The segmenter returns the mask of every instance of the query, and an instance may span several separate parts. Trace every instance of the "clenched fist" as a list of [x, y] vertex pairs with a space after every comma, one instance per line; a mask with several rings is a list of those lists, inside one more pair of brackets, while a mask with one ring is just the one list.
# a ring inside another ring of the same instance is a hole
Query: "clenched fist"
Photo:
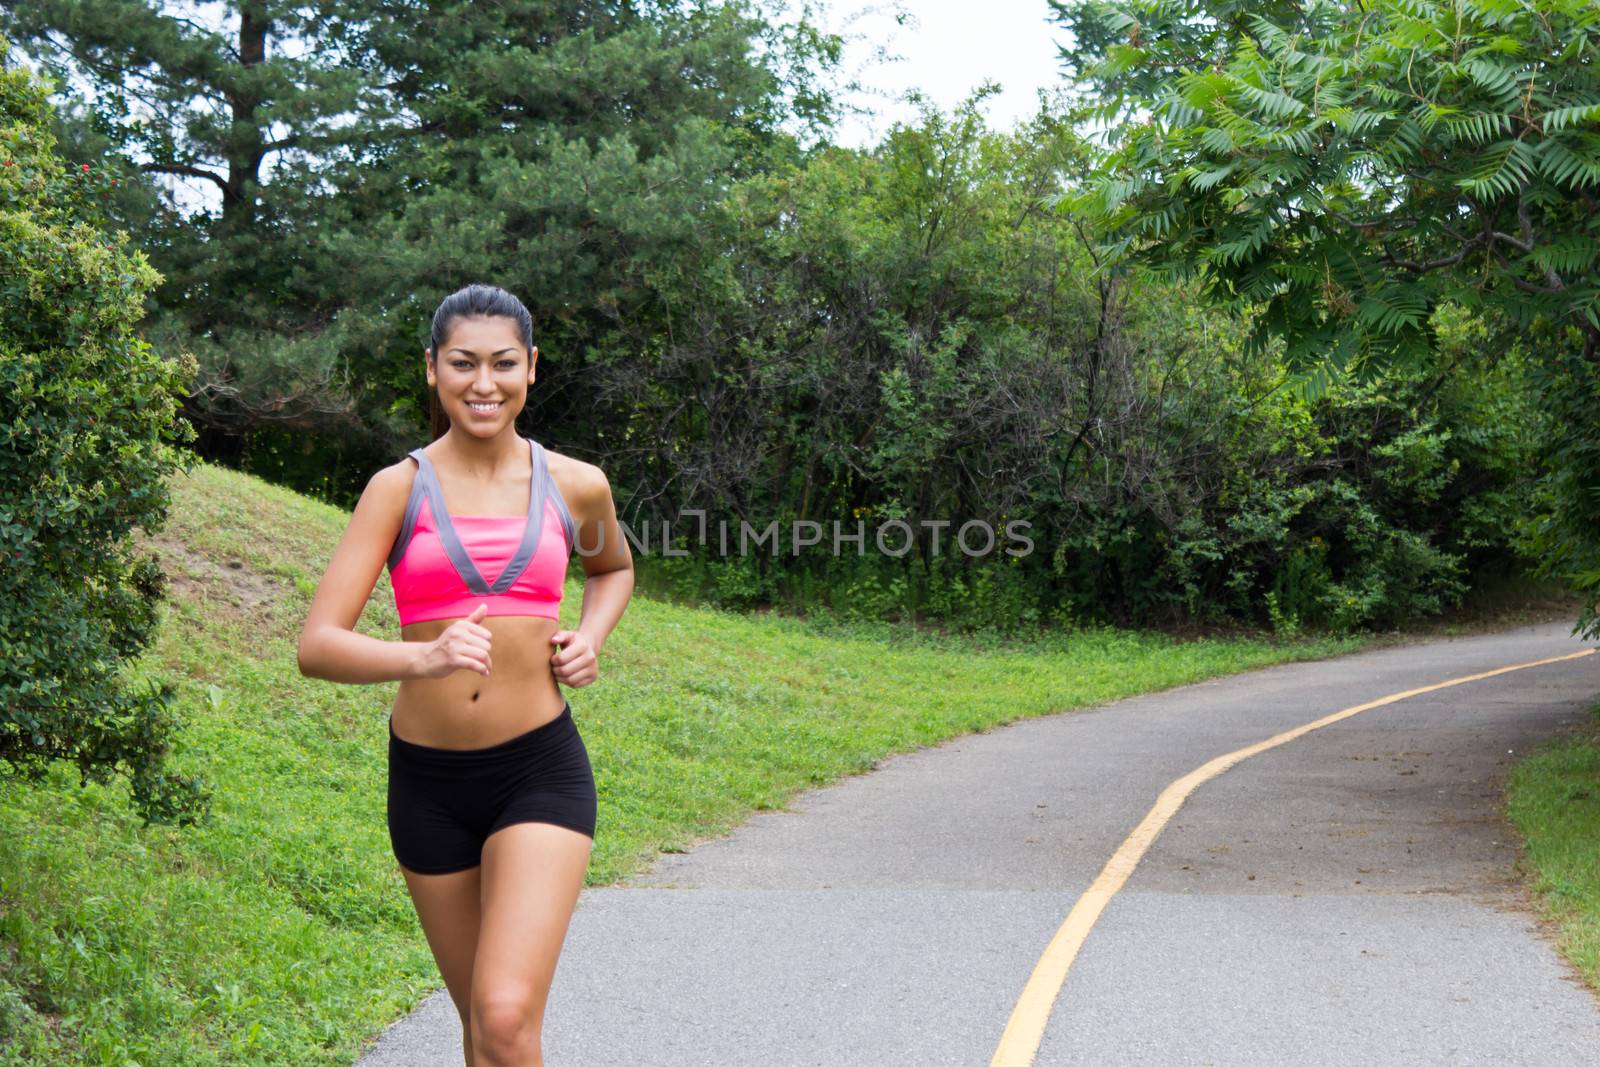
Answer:
[[492, 666], [490, 656], [491, 631], [479, 624], [487, 613], [487, 604], [479, 604], [470, 615], [453, 623], [433, 641], [425, 645], [419, 659], [418, 672], [422, 678], [443, 678], [459, 669], [471, 669], [488, 677]]
[[558, 649], [551, 656], [552, 673], [559, 682], [573, 688], [585, 686], [595, 681], [598, 676], [597, 654], [590, 639], [583, 633], [576, 631], [558, 631], [549, 638]]

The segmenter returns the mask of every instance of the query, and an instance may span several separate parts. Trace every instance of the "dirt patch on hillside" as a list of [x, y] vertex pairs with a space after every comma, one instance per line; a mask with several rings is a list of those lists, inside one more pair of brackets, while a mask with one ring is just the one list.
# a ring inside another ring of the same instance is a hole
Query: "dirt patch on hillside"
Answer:
[[169, 583], [167, 599], [204, 602], [208, 610], [223, 611], [247, 621], [265, 621], [274, 615], [292, 589], [287, 580], [259, 573], [240, 560], [215, 560], [178, 541], [165, 537], [135, 539], [140, 552], [154, 552]]

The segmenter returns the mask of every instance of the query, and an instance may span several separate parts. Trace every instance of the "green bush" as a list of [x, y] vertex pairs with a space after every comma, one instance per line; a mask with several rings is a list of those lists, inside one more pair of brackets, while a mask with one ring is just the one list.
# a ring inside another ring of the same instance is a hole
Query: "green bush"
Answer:
[[187, 425], [174, 417], [186, 369], [159, 356], [132, 331], [159, 276], [122, 238], [101, 232], [96, 202], [109, 194], [110, 179], [98, 176], [92, 163], [66, 164], [55, 156], [46, 86], [26, 71], [0, 69], [0, 553], [0, 765], [36, 780], [52, 760], [72, 761], [87, 782], [127, 775], [138, 811], [148, 820], [191, 822], [205, 809], [203, 784], [165, 770], [164, 763], [176, 725], [168, 687], [149, 682], [137, 686], [123, 674], [123, 664], [146, 646], [155, 622], [163, 578], [154, 558], [137, 556], [129, 542], [135, 527], [153, 533], [164, 520], [168, 498], [162, 479], [179, 465], [177, 444], [187, 439]]

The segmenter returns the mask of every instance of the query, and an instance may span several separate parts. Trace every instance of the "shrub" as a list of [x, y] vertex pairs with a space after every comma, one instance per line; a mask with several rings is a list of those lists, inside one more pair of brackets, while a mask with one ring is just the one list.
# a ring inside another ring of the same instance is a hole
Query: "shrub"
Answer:
[[140, 254], [100, 229], [96, 201], [110, 191], [91, 163], [66, 164], [55, 155], [46, 85], [25, 70], [0, 70], [0, 553], [0, 761], [26, 778], [40, 778], [51, 761], [73, 761], [86, 781], [106, 782], [117, 772], [128, 776], [136, 808], [146, 820], [189, 822], [199, 817], [206, 803], [203, 784], [164, 767], [176, 722], [169, 685], [130, 683], [121, 667], [147, 643], [154, 626], [163, 579], [154, 558], [137, 556], [128, 542], [135, 527], [153, 533], [164, 520], [168, 498], [162, 479], [176, 468], [189, 427], [174, 417], [187, 369], [158, 355], [133, 333], [147, 295], [160, 278]]

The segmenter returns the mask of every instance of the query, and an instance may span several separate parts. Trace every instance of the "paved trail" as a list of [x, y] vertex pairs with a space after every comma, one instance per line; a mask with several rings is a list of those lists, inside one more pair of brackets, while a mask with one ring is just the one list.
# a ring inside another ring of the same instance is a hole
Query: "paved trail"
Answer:
[[[1208, 760], [1351, 705], [1455, 677], [1581, 650], [1560, 624], [1275, 668], [1006, 727], [886, 761], [878, 771], [802, 797], [791, 812], [758, 815], [729, 837], [663, 860], [633, 886], [585, 892], [563, 955], [546, 1022], [546, 1059], [554, 1067], [988, 1065], [1023, 987], [1066, 914], [1165, 786]], [[1497, 813], [1505, 773], [1521, 753], [1579, 721], [1600, 692], [1600, 654], [1437, 691], [1359, 714], [1249, 759], [1196, 790], [1094, 926], [1060, 990], [1034, 1062], [1057, 1065], [1590, 1065], [1600, 1056], [1600, 1008], [1538, 931], [1513, 880], [1514, 836]], [[459, 1023], [442, 989], [360, 1061], [360, 1067], [418, 1067], [459, 1063]]]

